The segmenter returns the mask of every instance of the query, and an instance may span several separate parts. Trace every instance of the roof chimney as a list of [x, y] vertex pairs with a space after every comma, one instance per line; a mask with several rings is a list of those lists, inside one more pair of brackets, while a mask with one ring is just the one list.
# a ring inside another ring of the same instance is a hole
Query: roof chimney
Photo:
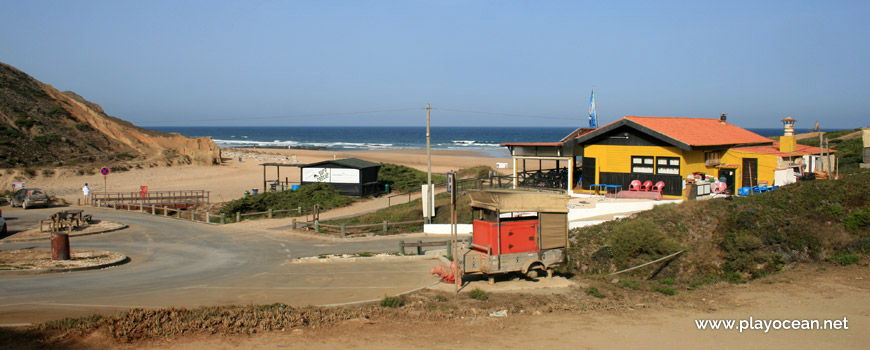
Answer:
[[725, 124], [726, 124], [727, 115], [726, 113], [722, 113], [720, 116], [720, 123], [724, 125]]

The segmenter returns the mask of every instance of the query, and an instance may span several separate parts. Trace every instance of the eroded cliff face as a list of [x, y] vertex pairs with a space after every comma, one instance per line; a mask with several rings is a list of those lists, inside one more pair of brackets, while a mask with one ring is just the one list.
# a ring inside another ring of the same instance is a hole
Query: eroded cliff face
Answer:
[[43, 166], [80, 166], [98, 163], [102, 165], [120, 163], [152, 166], [181, 164], [212, 165], [220, 164], [220, 150], [210, 138], [189, 138], [178, 134], [158, 132], [140, 128], [126, 121], [107, 115], [99, 105], [88, 101], [73, 92], [60, 92], [51, 86], [40, 82], [13, 67], [0, 63], [0, 167]]
[[46, 85], [46, 92], [52, 97], [60, 101], [66, 102], [71, 108], [67, 109], [76, 119], [89, 125], [96, 130], [129, 147], [144, 155], [147, 160], [168, 161], [174, 164], [215, 165], [220, 164], [220, 151], [216, 144], [209, 138], [194, 138], [186, 137], [176, 133], [164, 133], [140, 128], [120, 119], [108, 116], [99, 105], [87, 101], [72, 92], [60, 92], [50, 86]]

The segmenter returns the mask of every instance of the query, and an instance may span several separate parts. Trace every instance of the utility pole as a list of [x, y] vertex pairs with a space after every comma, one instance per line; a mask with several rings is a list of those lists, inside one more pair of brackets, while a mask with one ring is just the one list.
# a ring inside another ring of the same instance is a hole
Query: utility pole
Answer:
[[430, 125], [430, 113], [431, 109], [430, 104], [427, 104], [426, 136], [427, 152], [427, 190], [428, 196], [424, 199], [428, 202], [426, 207], [428, 208], [429, 212], [426, 213], [425, 221], [429, 224], [431, 219], [431, 214], [434, 213], [434, 208], [431, 208], [433, 200], [432, 202], [431, 198], [435, 197], [432, 188], [432, 181], [431, 158], [431, 148]]

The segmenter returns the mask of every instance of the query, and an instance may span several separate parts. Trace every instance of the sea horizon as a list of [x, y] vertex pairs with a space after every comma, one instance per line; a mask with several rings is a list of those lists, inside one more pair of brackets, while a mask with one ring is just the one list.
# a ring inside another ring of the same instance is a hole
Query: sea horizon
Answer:
[[[426, 126], [280, 126], [276, 127], [264, 126], [153, 126], [146, 129], [164, 132], [172, 132], [191, 137], [210, 137], [220, 148], [272, 148], [305, 149], [340, 151], [422, 149], [426, 148]], [[573, 127], [523, 127], [501, 126], [492, 127], [470, 126], [434, 126], [430, 128], [431, 148], [437, 150], [457, 150], [474, 151], [500, 157], [510, 156], [502, 143], [519, 142], [557, 142], [577, 128]], [[783, 135], [783, 128], [746, 128], [750, 131], [766, 137]], [[822, 129], [822, 131], [834, 131], [843, 129]]]

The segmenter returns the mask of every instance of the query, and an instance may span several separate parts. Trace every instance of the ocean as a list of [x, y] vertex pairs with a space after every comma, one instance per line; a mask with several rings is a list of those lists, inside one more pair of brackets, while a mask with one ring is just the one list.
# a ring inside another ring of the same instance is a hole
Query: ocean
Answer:
[[[342, 127], [338, 126], [320, 127], [192, 127], [162, 126], [148, 128], [153, 130], [165, 132], [174, 132], [191, 137], [210, 137], [221, 147], [278, 147], [337, 150], [426, 149], [425, 127]], [[557, 142], [575, 129], [567, 127], [431, 127], [431, 149], [476, 151], [502, 157], [509, 156], [506, 148], [499, 146], [500, 143], [517, 142]], [[782, 134], [782, 128], [750, 128], [749, 130], [764, 136], [777, 136]]]

